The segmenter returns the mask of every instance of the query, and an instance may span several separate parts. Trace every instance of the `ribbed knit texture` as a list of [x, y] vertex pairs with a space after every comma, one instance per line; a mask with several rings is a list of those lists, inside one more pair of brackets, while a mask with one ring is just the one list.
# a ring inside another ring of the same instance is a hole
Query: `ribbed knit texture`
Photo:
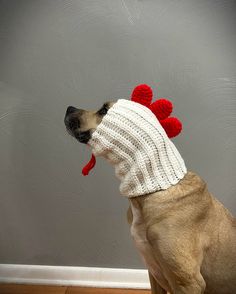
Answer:
[[95, 156], [102, 156], [110, 162], [115, 168], [115, 174], [121, 180], [120, 189], [121, 194], [128, 197], [132, 197], [147, 194], [166, 189], [173, 185], [177, 184], [184, 176], [187, 172], [184, 161], [173, 143], [167, 136], [164, 130], [156, 117], [150, 109], [138, 103], [129, 100], [119, 99], [109, 110], [97, 127], [88, 143], [92, 147], [92, 151]]

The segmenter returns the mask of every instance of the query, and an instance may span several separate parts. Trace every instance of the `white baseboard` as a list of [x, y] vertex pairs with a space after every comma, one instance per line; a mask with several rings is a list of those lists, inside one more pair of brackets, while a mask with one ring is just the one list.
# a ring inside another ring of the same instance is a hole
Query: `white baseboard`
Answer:
[[58, 266], [32, 265], [2, 264], [0, 264], [0, 283], [40, 284], [51, 285], [83, 286], [92, 287], [117, 288], [146, 289], [150, 289], [150, 287], [147, 270], [131, 269], [102, 268], [88, 267]]

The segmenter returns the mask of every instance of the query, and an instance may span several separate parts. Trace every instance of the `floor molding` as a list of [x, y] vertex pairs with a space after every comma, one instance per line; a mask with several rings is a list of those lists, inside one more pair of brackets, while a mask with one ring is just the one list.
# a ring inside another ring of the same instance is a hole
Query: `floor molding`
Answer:
[[10, 283], [33, 284], [55, 285], [78, 286], [94, 287], [115, 288], [146, 289], [150, 289], [150, 287], [147, 270], [133, 269], [102, 268], [92, 267], [55, 266], [35, 265], [2, 264], [0, 264], [0, 283]]

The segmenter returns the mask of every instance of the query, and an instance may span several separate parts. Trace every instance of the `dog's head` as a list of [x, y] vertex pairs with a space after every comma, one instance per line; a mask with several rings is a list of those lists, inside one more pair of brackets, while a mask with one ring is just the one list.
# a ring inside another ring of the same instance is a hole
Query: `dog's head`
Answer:
[[94, 111], [85, 110], [76, 108], [72, 106], [68, 106], [65, 116], [64, 121], [66, 128], [70, 135], [71, 135], [75, 138], [80, 142], [86, 144], [87, 144], [90, 139], [92, 134], [96, 129], [109, 109], [115, 102], [116, 101], [111, 101], [104, 103], [98, 110]]

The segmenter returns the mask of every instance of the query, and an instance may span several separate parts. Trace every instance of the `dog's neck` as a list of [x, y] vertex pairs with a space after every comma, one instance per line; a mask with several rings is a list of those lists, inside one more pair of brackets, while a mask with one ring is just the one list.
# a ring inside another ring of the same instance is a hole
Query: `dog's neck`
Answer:
[[167, 136], [164, 130], [155, 116], [148, 108], [138, 103], [123, 99], [119, 99], [108, 111], [97, 128], [93, 133], [91, 138], [88, 143], [92, 148], [92, 151], [95, 156], [102, 156], [110, 162], [115, 168], [115, 174], [121, 180], [120, 189], [121, 194], [128, 197], [133, 197], [147, 194], [166, 189], [176, 184], [183, 178], [187, 171], [183, 160], [175, 146]]

